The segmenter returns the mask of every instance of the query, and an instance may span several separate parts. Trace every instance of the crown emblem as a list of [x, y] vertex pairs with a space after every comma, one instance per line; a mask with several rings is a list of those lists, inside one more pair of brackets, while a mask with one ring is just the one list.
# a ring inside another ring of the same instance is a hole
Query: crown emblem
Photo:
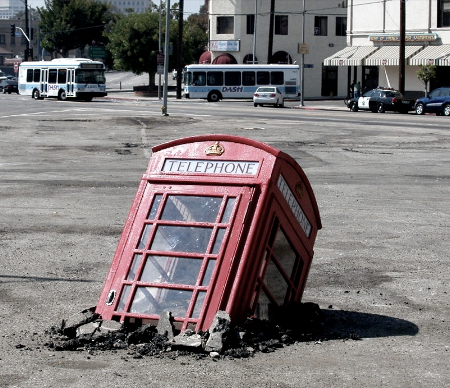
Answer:
[[218, 141], [215, 144], [208, 147], [205, 150], [206, 155], [217, 155], [219, 156], [223, 154], [225, 150], [223, 146], [220, 145]]

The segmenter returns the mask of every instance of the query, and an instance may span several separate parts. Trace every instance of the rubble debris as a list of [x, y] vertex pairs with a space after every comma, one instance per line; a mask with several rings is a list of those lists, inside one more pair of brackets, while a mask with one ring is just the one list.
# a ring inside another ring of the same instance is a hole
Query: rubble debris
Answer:
[[112, 351], [125, 350], [130, 357], [137, 358], [148, 356], [175, 358], [189, 355], [198, 359], [208, 357], [213, 360], [235, 358], [246, 358], [254, 356], [258, 352], [269, 353], [298, 342], [320, 343], [330, 339], [362, 339], [355, 333], [345, 334], [324, 331], [325, 326], [324, 315], [319, 306], [313, 303], [299, 303], [281, 308], [277, 312], [275, 321], [262, 320], [251, 316], [240, 326], [231, 324], [229, 315], [222, 310], [217, 313], [209, 330], [197, 332], [189, 329], [182, 332], [175, 330], [171, 312], [164, 312], [157, 326], [150, 324], [140, 325], [136, 323], [102, 320], [92, 313], [92, 309], [85, 310], [78, 314], [79, 322], [73, 316], [68, 320], [64, 320], [59, 327], [54, 327], [46, 333], [48, 341], [43, 345], [56, 351], [87, 351], [91, 353], [97, 351]]

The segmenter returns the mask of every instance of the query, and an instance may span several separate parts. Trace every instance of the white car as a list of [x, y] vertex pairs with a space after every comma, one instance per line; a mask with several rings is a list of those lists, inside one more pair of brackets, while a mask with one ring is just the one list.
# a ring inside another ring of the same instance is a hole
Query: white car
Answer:
[[253, 96], [253, 101], [255, 108], [259, 105], [273, 105], [276, 107], [284, 107], [284, 98], [281, 92], [275, 87], [267, 86], [259, 87], [256, 91]]

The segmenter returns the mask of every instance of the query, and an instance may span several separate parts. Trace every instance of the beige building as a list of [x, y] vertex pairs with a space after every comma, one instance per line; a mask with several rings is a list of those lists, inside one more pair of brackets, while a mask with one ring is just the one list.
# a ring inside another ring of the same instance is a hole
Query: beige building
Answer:
[[301, 64], [304, 60], [304, 97], [310, 98], [325, 96], [345, 96], [346, 90], [347, 71], [335, 65], [323, 67], [323, 59], [346, 46], [347, 12], [344, 1], [330, 0], [209, 0], [207, 7], [209, 18], [209, 52], [204, 53], [198, 62], [227, 63], [252, 63], [254, 54], [255, 60], [258, 64], [275, 63], [292, 63]]
[[[401, 13], [400, 0], [348, 0], [347, 47], [341, 50], [337, 50], [333, 55], [326, 57], [324, 64], [328, 66], [337, 66], [342, 69], [348, 69], [351, 79], [360, 80], [364, 90], [379, 86], [399, 88], [400, 82], [400, 71], [399, 62], [401, 25], [400, 20]], [[437, 66], [437, 78], [431, 82], [430, 89], [445, 85], [450, 86], [450, 0], [410, 0], [404, 2], [405, 64], [404, 78], [405, 82], [405, 94], [412, 97], [423, 96], [424, 86], [418, 79], [416, 73], [420, 65], [432, 64]]]

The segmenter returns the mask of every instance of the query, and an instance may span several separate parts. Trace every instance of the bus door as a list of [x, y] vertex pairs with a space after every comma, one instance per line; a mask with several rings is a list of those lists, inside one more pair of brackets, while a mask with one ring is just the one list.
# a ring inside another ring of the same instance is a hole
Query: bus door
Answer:
[[75, 69], [68, 69], [67, 72], [67, 94], [70, 95], [74, 95], [74, 91], [75, 75]]
[[40, 94], [43, 95], [47, 95], [48, 83], [48, 69], [41, 69], [40, 80]]

